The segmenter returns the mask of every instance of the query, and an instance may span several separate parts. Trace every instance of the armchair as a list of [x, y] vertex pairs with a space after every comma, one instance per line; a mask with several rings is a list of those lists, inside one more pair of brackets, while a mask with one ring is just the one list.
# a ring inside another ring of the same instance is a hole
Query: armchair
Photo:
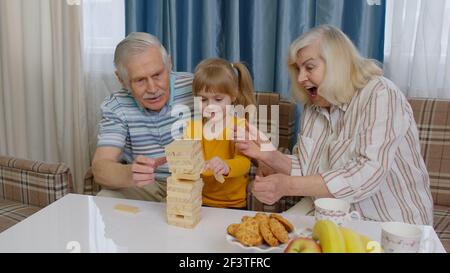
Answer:
[[23, 220], [29, 216], [62, 197], [72, 191], [72, 178], [70, 170], [65, 164], [61, 163], [51, 164], [42, 162], [16, 158], [8, 156], [0, 156], [0, 232]]

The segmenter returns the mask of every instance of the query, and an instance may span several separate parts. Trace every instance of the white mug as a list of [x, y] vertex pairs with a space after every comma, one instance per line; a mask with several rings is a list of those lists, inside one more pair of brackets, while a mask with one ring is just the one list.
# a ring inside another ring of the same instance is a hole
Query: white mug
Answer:
[[[422, 238], [422, 229], [419, 227], [411, 224], [400, 222], [386, 222], [381, 224], [382, 229], [381, 242], [382, 247], [386, 253], [415, 253], [419, 252]], [[424, 243], [432, 243], [432, 241], [428, 239], [424, 239]]]
[[338, 225], [343, 225], [347, 221], [356, 220], [360, 220], [361, 218], [360, 214], [356, 211], [350, 212], [350, 204], [346, 201], [341, 199], [329, 198], [321, 198], [314, 201], [315, 208], [315, 217], [316, 221], [320, 220], [324, 220], [326, 219], [334, 221]]

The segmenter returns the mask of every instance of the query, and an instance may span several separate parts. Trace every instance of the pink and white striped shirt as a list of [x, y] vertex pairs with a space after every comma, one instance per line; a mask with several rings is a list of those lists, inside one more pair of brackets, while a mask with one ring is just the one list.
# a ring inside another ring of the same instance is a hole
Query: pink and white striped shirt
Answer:
[[314, 105], [306, 106], [302, 114], [301, 129], [294, 152], [291, 175], [304, 176], [321, 174], [330, 192], [337, 198], [346, 200], [352, 203], [352, 209], [358, 211], [365, 220], [382, 221], [399, 221], [417, 224], [432, 225], [433, 217], [432, 211], [433, 207], [428, 173], [421, 155], [417, 128], [410, 105], [400, 90], [390, 81], [383, 77], [377, 77], [371, 81], [353, 97], [350, 103], [331, 107], [330, 111]]

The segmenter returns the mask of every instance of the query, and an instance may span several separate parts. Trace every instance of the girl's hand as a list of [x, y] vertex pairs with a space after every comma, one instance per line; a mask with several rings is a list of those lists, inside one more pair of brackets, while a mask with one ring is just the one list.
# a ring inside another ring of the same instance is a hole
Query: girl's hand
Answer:
[[284, 196], [289, 196], [289, 190], [290, 176], [282, 174], [274, 174], [264, 177], [256, 176], [253, 185], [252, 192], [258, 200], [265, 204], [272, 205]]
[[218, 157], [213, 157], [213, 158], [205, 162], [204, 170], [211, 170], [214, 174], [219, 175], [225, 175], [225, 176], [229, 174], [229, 168], [227, 164], [221, 159]]

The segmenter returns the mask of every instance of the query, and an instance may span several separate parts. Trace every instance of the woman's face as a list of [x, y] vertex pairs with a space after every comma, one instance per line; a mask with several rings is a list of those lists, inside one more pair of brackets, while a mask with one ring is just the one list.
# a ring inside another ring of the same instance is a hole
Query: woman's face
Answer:
[[329, 107], [332, 105], [317, 93], [318, 89], [324, 78], [325, 74], [325, 63], [320, 56], [319, 49], [320, 44], [316, 43], [301, 49], [298, 51], [296, 65], [297, 63], [298, 73], [297, 81], [300, 86], [304, 88], [311, 103], [321, 107]]

